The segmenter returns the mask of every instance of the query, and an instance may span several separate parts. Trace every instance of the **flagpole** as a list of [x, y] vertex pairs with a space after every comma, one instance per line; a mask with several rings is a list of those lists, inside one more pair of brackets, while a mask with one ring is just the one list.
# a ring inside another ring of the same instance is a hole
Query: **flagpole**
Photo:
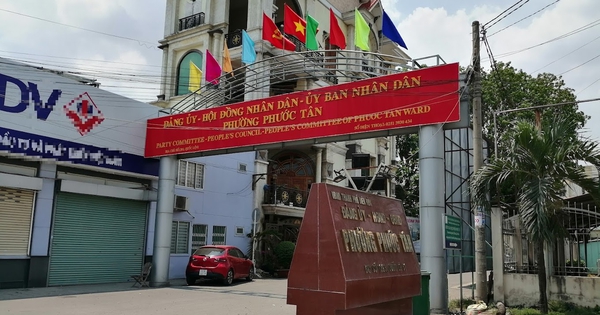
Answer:
[[[261, 62], [263, 62], [264, 58], [264, 54], [265, 50], [264, 45], [265, 47], [264, 42], [263, 34], [264, 24], [264, 20], [263, 18], [263, 22], [260, 27], [261, 39]], [[260, 91], [263, 92], [264, 94], [264, 91]], [[260, 96], [263, 97], [263, 95]]]

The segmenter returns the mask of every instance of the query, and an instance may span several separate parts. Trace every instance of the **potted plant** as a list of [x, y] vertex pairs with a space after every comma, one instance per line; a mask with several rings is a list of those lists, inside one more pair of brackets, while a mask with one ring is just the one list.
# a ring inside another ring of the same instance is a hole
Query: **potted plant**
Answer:
[[283, 278], [287, 277], [292, 260], [295, 248], [295, 243], [288, 241], [281, 242], [275, 247], [274, 252], [277, 262], [277, 269], [275, 270], [277, 277]]

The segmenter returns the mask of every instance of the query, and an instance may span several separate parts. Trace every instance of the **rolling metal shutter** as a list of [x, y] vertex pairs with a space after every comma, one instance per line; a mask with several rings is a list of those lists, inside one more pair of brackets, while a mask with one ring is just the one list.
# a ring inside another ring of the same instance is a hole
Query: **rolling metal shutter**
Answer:
[[139, 274], [143, 261], [147, 206], [147, 202], [68, 193], [59, 193], [56, 197], [56, 201], [50, 258], [49, 286], [63, 285], [120, 282], [125, 282], [129, 280], [131, 275]]
[[33, 206], [35, 192], [31, 190], [7, 188], [0, 187], [0, 255], [7, 255], [24, 256], [28, 254]]

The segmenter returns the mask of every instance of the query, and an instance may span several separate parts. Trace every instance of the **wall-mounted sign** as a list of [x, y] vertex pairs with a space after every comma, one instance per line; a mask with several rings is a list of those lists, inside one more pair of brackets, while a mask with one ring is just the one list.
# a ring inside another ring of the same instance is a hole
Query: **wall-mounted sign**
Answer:
[[194, 153], [231, 148], [245, 148], [254, 149], [258, 145], [316, 139], [321, 139], [325, 142], [332, 137], [432, 124], [454, 122], [459, 121], [459, 64], [449, 64], [414, 71], [384, 76], [272, 97], [163, 117], [148, 120], [145, 153], [145, 157], [153, 157]]
[[144, 159], [143, 155], [146, 119], [157, 116], [158, 108], [80, 82], [69, 76], [59, 74], [55, 71], [42, 69], [0, 58], [0, 147], [0, 152], [23, 155], [30, 157], [93, 166], [132, 173], [158, 176], [158, 161], [154, 159]]

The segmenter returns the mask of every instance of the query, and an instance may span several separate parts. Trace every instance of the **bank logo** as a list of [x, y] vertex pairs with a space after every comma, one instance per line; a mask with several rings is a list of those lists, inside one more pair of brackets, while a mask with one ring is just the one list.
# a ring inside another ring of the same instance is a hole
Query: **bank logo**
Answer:
[[85, 92], [69, 102], [69, 103], [63, 106], [67, 117], [71, 120], [73, 124], [82, 136], [90, 132], [93, 128], [101, 123], [105, 118], [87, 92]]

